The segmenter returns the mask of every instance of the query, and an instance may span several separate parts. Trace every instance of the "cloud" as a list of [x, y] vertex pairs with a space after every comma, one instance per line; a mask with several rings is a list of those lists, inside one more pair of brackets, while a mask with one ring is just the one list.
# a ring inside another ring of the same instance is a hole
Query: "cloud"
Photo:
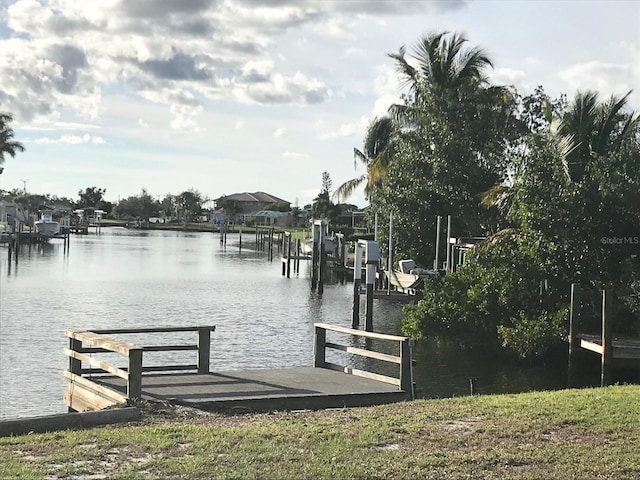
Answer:
[[330, 95], [330, 92], [324, 84], [318, 80], [312, 79], [301, 73], [298, 72], [292, 76], [287, 76], [280, 74], [275, 74], [267, 81], [257, 83], [243, 84], [236, 84], [235, 95], [238, 100], [266, 104], [286, 104], [290, 103], [305, 104], [312, 104], [324, 102]]
[[273, 137], [280, 138], [285, 134], [286, 130], [286, 128], [280, 127], [282, 128], [278, 128], [273, 134]]
[[57, 139], [52, 139], [47, 137], [43, 137], [35, 140], [34, 143], [39, 144], [70, 144], [74, 145], [83, 144], [92, 144], [99, 145], [107, 143], [102, 137], [98, 136], [93, 136], [89, 134], [84, 134], [83, 136], [69, 135], [63, 135]]
[[[405, 15], [412, 12], [435, 12], [465, 7], [466, 0], [439, 0], [427, 2], [399, 2], [395, 0], [372, 0], [329, 2], [317, 0], [234, 0], [110, 0], [80, 2], [76, 0], [15, 0], [2, 12], [10, 33], [0, 40], [0, 101], [3, 107], [13, 112], [21, 124], [58, 118], [65, 112], [96, 119], [103, 110], [104, 94], [125, 87], [129, 93], [157, 103], [148, 92], [180, 91], [214, 100], [231, 100], [250, 103], [314, 105], [329, 101], [332, 89], [312, 71], [289, 67], [280, 48], [271, 49], [289, 33], [306, 25], [314, 25], [316, 35], [336, 39], [354, 38], [360, 35], [354, 22], [363, 15]], [[165, 101], [181, 119], [174, 118], [174, 126], [192, 125], [201, 102]], [[359, 51], [353, 46], [344, 55], [356, 55]], [[187, 112], [186, 104], [196, 110]]]
[[147, 72], [160, 79], [173, 80], [184, 80], [205, 81], [211, 79], [211, 74], [206, 67], [198, 64], [193, 56], [178, 52], [174, 54], [171, 58], [165, 60], [159, 59], [152, 59], [136, 63], [142, 70]]
[[366, 120], [363, 118], [356, 122], [340, 125], [336, 128], [332, 128], [325, 122], [321, 121], [316, 123], [314, 126], [317, 132], [317, 135], [320, 140], [329, 140], [337, 138], [348, 137], [354, 136], [362, 130], [363, 122], [366, 124]]
[[283, 152], [283, 158], [291, 160], [308, 160], [312, 158], [311, 155], [303, 153], [286, 151], [288, 152]]
[[572, 65], [568, 68], [561, 71], [558, 75], [572, 90], [595, 90], [604, 95], [618, 94], [617, 95], [625, 94], [630, 90], [640, 84], [640, 73], [633, 64], [618, 64], [594, 61]]

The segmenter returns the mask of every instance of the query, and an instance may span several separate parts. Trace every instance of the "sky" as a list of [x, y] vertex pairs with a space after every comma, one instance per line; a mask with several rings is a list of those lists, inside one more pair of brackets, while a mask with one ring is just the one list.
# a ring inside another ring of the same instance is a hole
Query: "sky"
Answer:
[[[78, 199], [78, 191], [93, 186], [106, 189], [105, 199], [114, 202], [145, 190], [157, 198], [194, 189], [211, 199], [234, 193], [263, 191], [301, 206], [309, 204], [322, 188], [322, 172], [328, 171], [334, 188], [364, 171], [354, 167], [353, 148], [361, 148], [367, 124], [397, 102], [401, 92], [392, 60], [387, 55], [406, 45], [409, 54], [421, 36], [438, 31], [463, 32], [471, 46], [482, 46], [493, 60], [492, 83], [513, 85], [524, 95], [540, 85], [553, 97], [588, 89], [598, 90], [604, 98], [633, 90], [629, 107], [640, 111], [640, 0], [529, 0], [0, 0], [0, 110], [13, 113], [15, 137], [27, 150], [5, 161], [0, 188]], [[348, 200], [360, 206], [367, 205], [361, 190]]]

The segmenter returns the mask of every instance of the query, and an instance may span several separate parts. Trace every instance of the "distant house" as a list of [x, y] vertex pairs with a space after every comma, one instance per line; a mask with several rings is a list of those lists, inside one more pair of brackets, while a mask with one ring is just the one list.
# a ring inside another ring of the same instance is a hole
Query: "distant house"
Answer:
[[10, 201], [0, 199], [0, 221], [3, 225], [12, 226], [17, 222], [28, 222], [28, 217], [27, 212], [15, 203]]
[[261, 210], [250, 215], [254, 220], [255, 225], [260, 226], [283, 226], [288, 227], [294, 225], [295, 220], [289, 212], [284, 212], [269, 210]]
[[235, 221], [246, 221], [255, 216], [255, 213], [264, 210], [270, 210], [277, 206], [289, 210], [291, 204], [290, 202], [264, 192], [256, 192], [252, 193], [244, 192], [227, 195], [214, 199], [215, 213], [219, 221], [221, 214], [226, 220]]

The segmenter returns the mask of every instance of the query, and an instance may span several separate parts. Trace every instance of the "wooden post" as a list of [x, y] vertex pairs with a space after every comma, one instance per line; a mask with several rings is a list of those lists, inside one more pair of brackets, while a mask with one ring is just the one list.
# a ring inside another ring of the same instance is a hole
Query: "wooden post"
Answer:
[[273, 261], [273, 240], [274, 230], [272, 227], [268, 232], [269, 237], [268, 238], [268, 251], [269, 261]]
[[198, 374], [206, 374], [210, 372], [210, 327], [198, 327], [198, 359], [197, 370]]
[[440, 239], [441, 221], [441, 217], [439, 214], [436, 218], [436, 238], [435, 249], [434, 270], [438, 271], [439, 267], [439, 259]]
[[[69, 357], [69, 371], [76, 375], [82, 375], [82, 364], [81, 360], [76, 359], [72, 357]], [[69, 338], [69, 349], [76, 352], [80, 352], [82, 348], [82, 341], [73, 338]]]
[[142, 355], [143, 351], [142, 348], [134, 348], [129, 350], [129, 361], [127, 387], [127, 396], [131, 399], [140, 399], [142, 395]]
[[409, 399], [413, 400], [413, 382], [411, 368], [411, 353], [409, 339], [405, 339], [400, 342], [400, 356], [401, 360], [400, 371], [400, 389], [404, 391]]
[[292, 238], [290, 233], [285, 236], [286, 242], [285, 249], [287, 261], [286, 266], [286, 274], [287, 278], [290, 278], [291, 270], [291, 256]]
[[325, 365], [325, 356], [326, 334], [326, 330], [319, 326], [315, 326], [314, 358], [314, 368], [323, 368]]
[[568, 339], [569, 349], [569, 354], [570, 360], [573, 355], [576, 342], [576, 329], [580, 313], [581, 301], [581, 290], [580, 285], [576, 283], [571, 283], [571, 299], [570, 308], [569, 331]]
[[352, 313], [352, 328], [358, 328], [359, 324], [360, 310], [360, 294], [362, 253], [358, 242], [355, 242], [354, 274], [353, 300]]
[[[69, 357], [69, 371], [75, 375], [82, 375], [82, 360], [78, 360], [72, 357]], [[77, 340], [74, 338], [69, 337], [69, 349], [75, 352], [79, 352], [82, 348], [82, 340]], [[77, 411], [70, 407], [67, 409], [70, 413]], [[9, 267], [11, 267], [11, 259], [9, 259]], [[71, 402], [68, 404], [71, 405]]]
[[240, 229], [239, 232], [239, 250], [243, 249], [242, 248], [242, 229]]
[[324, 240], [321, 240], [320, 245], [319, 261], [318, 278], [318, 293], [322, 294], [324, 289], [324, 282], [326, 274], [326, 253]]
[[373, 332], [373, 308], [374, 286], [376, 266], [375, 264], [366, 264], [366, 299], [365, 322], [365, 330], [369, 332]]
[[319, 244], [314, 237], [312, 245], [312, 257], [311, 262], [312, 260], [311, 284], [311, 290], [315, 290], [317, 286], [318, 267], [319, 251]]
[[451, 260], [452, 262], [451, 253], [451, 247], [450, 243], [451, 235], [451, 215], [447, 215], [447, 230], [446, 253], [446, 272], [450, 272], [452, 271], [451, 266]]
[[574, 355], [578, 348], [576, 334], [578, 328], [581, 310], [581, 288], [579, 283], [571, 283], [571, 293], [570, 314], [569, 323], [568, 346], [568, 385], [570, 388], [573, 384]]
[[[389, 220], [389, 236], [388, 243], [388, 266], [387, 264], [388, 271], [388, 275], [391, 275], [393, 272], [393, 217], [390, 213]], [[389, 296], [391, 289], [391, 283], [387, 277], [387, 293]]]
[[611, 378], [612, 342], [611, 321], [611, 292], [607, 293], [605, 289], [602, 292], [602, 340], [601, 371], [601, 387], [610, 384]]

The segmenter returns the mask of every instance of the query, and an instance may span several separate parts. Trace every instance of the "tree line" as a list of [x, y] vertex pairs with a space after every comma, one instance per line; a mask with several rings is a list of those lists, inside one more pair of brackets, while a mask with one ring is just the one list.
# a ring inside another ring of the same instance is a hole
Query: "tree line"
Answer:
[[[411, 258], [428, 267], [435, 257], [436, 215], [452, 215], [454, 237], [485, 237], [485, 241], [471, 252], [465, 265], [436, 282], [427, 282], [419, 305], [404, 310], [403, 331], [412, 337], [452, 337], [458, 341], [503, 347], [521, 357], [543, 356], [550, 348], [561, 343], [567, 330], [570, 283], [580, 283], [586, 291], [585, 328], [596, 327], [599, 288], [613, 289], [618, 298], [615, 315], [617, 331], [639, 331], [640, 267], [640, 134], [638, 114], [626, 108], [631, 93], [605, 98], [595, 91], [578, 92], [573, 98], [550, 98], [541, 86], [525, 97], [512, 86], [490, 84], [487, 73], [494, 63], [482, 48], [473, 46], [459, 33], [438, 32], [421, 37], [410, 54], [404, 47], [389, 56], [404, 87], [401, 103], [392, 106], [385, 117], [373, 119], [366, 132], [363, 150], [354, 149], [355, 160], [364, 166], [364, 173], [335, 189], [333, 199], [345, 198], [364, 184], [370, 216], [393, 217], [394, 258]], [[388, 230], [380, 227], [382, 249], [388, 244]]]

